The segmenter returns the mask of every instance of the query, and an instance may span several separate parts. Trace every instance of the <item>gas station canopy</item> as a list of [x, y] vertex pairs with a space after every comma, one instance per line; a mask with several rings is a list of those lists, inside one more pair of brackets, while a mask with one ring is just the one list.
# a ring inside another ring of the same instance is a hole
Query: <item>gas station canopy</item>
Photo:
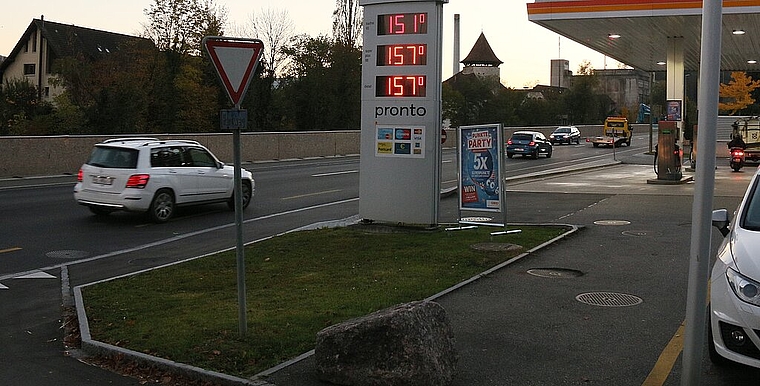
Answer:
[[[533, 22], [576, 42], [637, 69], [648, 71], [666, 71], [668, 38], [683, 38], [683, 68], [687, 71], [699, 71], [702, 16], [702, 0], [536, 0], [527, 4], [528, 19]], [[760, 71], [760, 0], [723, 0], [721, 69], [725, 71]]]

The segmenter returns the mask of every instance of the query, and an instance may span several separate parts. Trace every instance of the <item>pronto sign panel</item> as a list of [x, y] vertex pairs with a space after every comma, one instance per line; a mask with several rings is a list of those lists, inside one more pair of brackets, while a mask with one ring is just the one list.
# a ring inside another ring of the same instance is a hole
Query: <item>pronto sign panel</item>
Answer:
[[366, 220], [385, 222], [415, 224], [437, 224], [440, 189], [441, 131], [441, 77], [442, 25], [443, 5], [447, 0], [400, 1], [396, 0], [360, 0], [360, 5], [364, 6], [364, 15], [362, 73], [362, 105], [360, 183], [360, 216]]

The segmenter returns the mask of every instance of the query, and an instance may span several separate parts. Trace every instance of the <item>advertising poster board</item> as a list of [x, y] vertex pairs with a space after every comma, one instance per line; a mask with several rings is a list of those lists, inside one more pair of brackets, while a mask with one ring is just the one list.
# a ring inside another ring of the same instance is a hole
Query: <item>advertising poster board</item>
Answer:
[[682, 121], [682, 100], [666, 100], [666, 121]]
[[493, 212], [501, 212], [503, 203], [501, 169], [501, 142], [502, 128], [501, 124], [488, 124], [490, 125], [464, 126], [459, 128], [459, 194], [460, 210], [486, 211]]

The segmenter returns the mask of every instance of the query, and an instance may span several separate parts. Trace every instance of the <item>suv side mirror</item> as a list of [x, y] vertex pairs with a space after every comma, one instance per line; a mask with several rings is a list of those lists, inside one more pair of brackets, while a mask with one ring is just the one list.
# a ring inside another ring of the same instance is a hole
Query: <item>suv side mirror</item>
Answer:
[[720, 209], [712, 211], [712, 225], [718, 229], [724, 237], [728, 235], [729, 231], [728, 226], [730, 222], [729, 215], [727, 209]]

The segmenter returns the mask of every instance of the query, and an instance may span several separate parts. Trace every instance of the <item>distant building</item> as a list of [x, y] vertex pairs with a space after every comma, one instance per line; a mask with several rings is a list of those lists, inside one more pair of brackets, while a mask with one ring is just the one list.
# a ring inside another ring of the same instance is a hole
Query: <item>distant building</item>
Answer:
[[443, 83], [448, 84], [455, 88], [458, 81], [472, 77], [487, 78], [493, 78], [498, 87], [505, 88], [500, 81], [500, 66], [503, 62], [497, 58], [484, 34], [482, 32], [470, 52], [465, 59], [460, 62], [465, 66], [461, 71], [455, 74]]
[[555, 59], [551, 60], [550, 71], [550, 86], [555, 87], [569, 88], [572, 80], [572, 72], [569, 67], [569, 61], [562, 59]]
[[0, 87], [5, 87], [11, 79], [25, 79], [37, 88], [39, 99], [49, 100], [62, 93], [63, 89], [52, 84], [51, 80], [52, 76], [53, 63], [59, 58], [72, 57], [83, 60], [96, 60], [104, 56], [119, 50], [127, 44], [137, 44], [143, 47], [153, 47], [152, 42], [147, 39], [53, 22], [39, 18], [32, 21], [7, 58], [0, 63]]
[[648, 104], [650, 100], [651, 85], [650, 80], [651, 74], [642, 70], [632, 69], [607, 69], [603, 70], [594, 70], [594, 74], [599, 80], [597, 93], [609, 96], [617, 113], [621, 114], [626, 110], [635, 117], [635, 115], [638, 111], [640, 104]]

